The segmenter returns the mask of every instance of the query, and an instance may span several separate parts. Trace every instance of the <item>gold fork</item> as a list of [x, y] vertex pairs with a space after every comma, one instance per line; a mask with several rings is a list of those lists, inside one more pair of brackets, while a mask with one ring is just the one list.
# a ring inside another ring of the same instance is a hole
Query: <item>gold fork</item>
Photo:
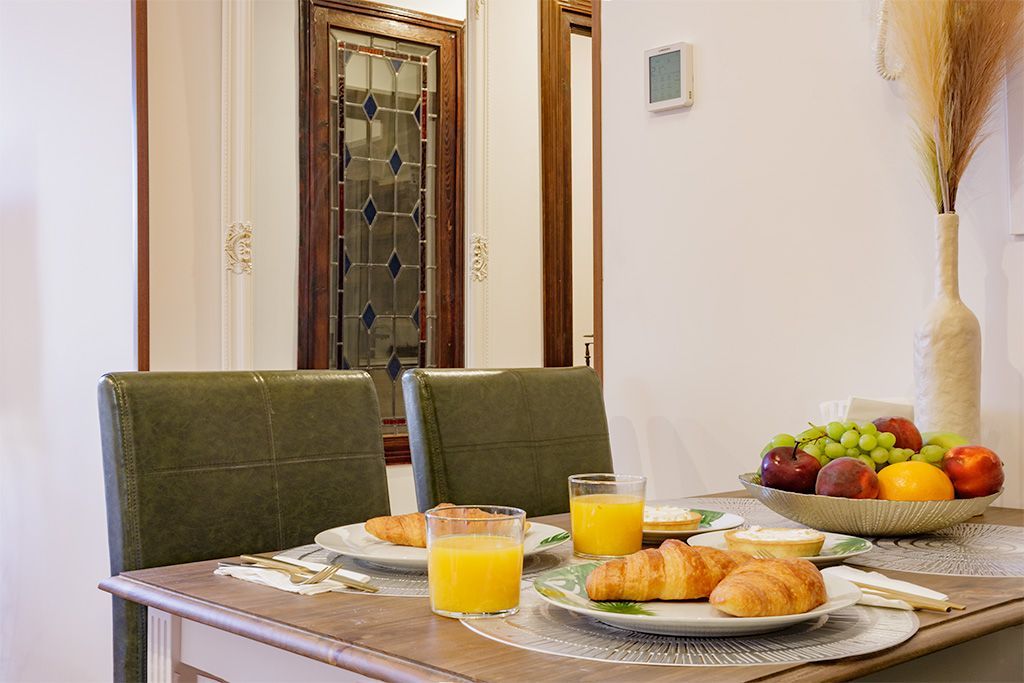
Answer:
[[299, 573], [290, 574], [289, 578], [291, 582], [300, 585], [310, 585], [320, 583], [326, 580], [335, 574], [341, 568], [336, 565], [330, 565], [307, 577], [303, 578]]

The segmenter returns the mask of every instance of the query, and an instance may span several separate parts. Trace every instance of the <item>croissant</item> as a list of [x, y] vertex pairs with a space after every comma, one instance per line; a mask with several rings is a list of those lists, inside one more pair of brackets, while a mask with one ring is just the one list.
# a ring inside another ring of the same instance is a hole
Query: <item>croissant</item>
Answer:
[[761, 617], [805, 613], [825, 603], [828, 599], [822, 575], [811, 562], [801, 559], [765, 559], [751, 561], [735, 570], [719, 583], [710, 596], [710, 603], [719, 610], [731, 615], [741, 617]]
[[[370, 534], [382, 540], [398, 545], [426, 548], [426, 522], [424, 513], [416, 512], [393, 516], [382, 516], [369, 519], [364, 525], [365, 530]], [[495, 516], [490, 513], [474, 508], [461, 511], [460, 516], [473, 519]], [[441, 503], [433, 509], [455, 507], [450, 503]], [[525, 530], [529, 529], [529, 521], [525, 525]]]
[[[370, 534], [380, 539], [398, 545], [426, 548], [426, 526], [424, 513], [418, 512], [400, 515], [375, 517], [366, 521], [364, 528]], [[445, 506], [450, 504], [441, 504]]]
[[591, 600], [624, 600], [639, 601], [662, 600], [680, 600], [706, 598], [725, 576], [741, 564], [752, 559], [749, 554], [735, 551], [726, 551], [705, 547], [692, 547], [675, 539], [668, 539], [657, 549], [645, 549], [620, 559], [610, 561], [594, 569], [587, 578], [586, 591]]

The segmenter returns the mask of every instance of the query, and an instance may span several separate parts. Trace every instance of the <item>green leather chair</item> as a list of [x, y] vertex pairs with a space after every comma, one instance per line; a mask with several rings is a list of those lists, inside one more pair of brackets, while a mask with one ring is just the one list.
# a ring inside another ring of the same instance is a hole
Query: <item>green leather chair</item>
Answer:
[[[309, 543], [320, 530], [390, 513], [377, 397], [370, 376], [360, 371], [282, 371], [278, 372], [158, 372], [105, 374], [98, 388], [106, 497], [111, 573], [288, 548]], [[146, 678], [146, 609], [115, 597], [113, 608], [114, 640], [114, 678], [119, 681], [140, 681]]]
[[422, 511], [444, 501], [459, 504], [497, 504], [521, 507], [531, 516], [568, 512], [568, 478], [570, 474], [613, 471], [607, 423], [599, 377], [588, 367], [491, 370], [413, 369], [404, 374], [403, 385], [418, 506]]

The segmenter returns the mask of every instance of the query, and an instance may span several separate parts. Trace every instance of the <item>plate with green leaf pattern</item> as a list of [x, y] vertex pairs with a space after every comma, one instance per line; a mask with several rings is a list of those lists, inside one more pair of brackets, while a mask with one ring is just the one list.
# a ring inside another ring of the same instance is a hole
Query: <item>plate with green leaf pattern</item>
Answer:
[[[363, 523], [356, 523], [323, 531], [316, 535], [314, 542], [325, 549], [380, 566], [408, 570], [426, 570], [428, 556], [426, 548], [396, 545], [380, 539], [370, 534], [366, 531]], [[524, 555], [528, 556], [549, 550], [567, 542], [571, 535], [560, 527], [530, 521], [524, 539]]]
[[[820, 532], [826, 537], [819, 555], [805, 558], [820, 568], [840, 564], [849, 558], [869, 552], [873, 547], [870, 541], [854, 536], [825, 532]], [[688, 545], [711, 547], [724, 550], [728, 549], [724, 531], [705, 534], [687, 540]]]
[[829, 613], [848, 607], [860, 599], [861, 593], [853, 584], [837, 577], [823, 575], [828, 598], [826, 603], [813, 610], [800, 614], [766, 617], [733, 617], [717, 610], [706, 600], [633, 602], [629, 601], [591, 601], [585, 589], [586, 577], [600, 563], [587, 563], [566, 566], [546, 572], [533, 581], [534, 590], [548, 603], [556, 607], [583, 614], [612, 627], [654, 634], [699, 637], [736, 636], [772, 632], [808, 620], [821, 619], [823, 624]]
[[[723, 531], [738, 527], [744, 523], [744, 518], [736, 514], [714, 510], [688, 508], [693, 512], [701, 513], [701, 519], [696, 529], [684, 530], [671, 530], [644, 528], [643, 533], [644, 541], [648, 543], [659, 543], [664, 540], [670, 538], [684, 539], [696, 535], [716, 531]], [[645, 516], [649, 516], [649, 511], [660, 506], [645, 506]]]

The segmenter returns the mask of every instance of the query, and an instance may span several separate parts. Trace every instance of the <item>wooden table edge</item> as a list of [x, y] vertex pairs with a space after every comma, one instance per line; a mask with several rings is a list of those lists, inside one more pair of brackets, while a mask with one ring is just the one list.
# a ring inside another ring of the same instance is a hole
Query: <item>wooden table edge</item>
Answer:
[[121, 575], [103, 579], [98, 585], [100, 589], [121, 598], [287, 651], [376, 679], [403, 682], [436, 681], [440, 677], [446, 681], [474, 682], [478, 680], [449, 670], [428, 665], [323, 634], [317, 634], [271, 619], [257, 616], [190, 596], [128, 577]]

